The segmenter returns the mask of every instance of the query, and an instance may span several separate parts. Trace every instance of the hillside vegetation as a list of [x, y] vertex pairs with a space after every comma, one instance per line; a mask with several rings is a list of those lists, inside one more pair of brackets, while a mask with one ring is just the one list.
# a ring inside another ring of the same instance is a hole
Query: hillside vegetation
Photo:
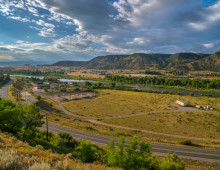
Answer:
[[220, 69], [220, 52], [218, 52], [209, 56], [196, 61], [194, 61], [188, 64], [187, 66], [189, 70], [208, 70], [219, 71]]
[[99, 56], [87, 61], [82, 62], [78, 61], [60, 61], [53, 64], [53, 66], [69, 66], [86, 68], [95, 69], [129, 69], [138, 70], [149, 69], [153, 69], [186, 70], [205, 70], [220, 71], [220, 52], [211, 55], [207, 54], [197, 53], [187, 53], [165, 54], [152, 54], [136, 53], [129, 55], [115, 55]]

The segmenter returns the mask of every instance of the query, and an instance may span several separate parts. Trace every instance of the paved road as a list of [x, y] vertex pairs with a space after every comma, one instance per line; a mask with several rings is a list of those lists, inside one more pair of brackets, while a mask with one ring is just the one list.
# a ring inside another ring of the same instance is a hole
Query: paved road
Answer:
[[[170, 153], [175, 153], [179, 155], [181, 157], [185, 157], [195, 159], [200, 159], [218, 162], [220, 162], [220, 151], [214, 150], [200, 149], [185, 147], [172, 146], [166, 145], [152, 144], [152, 150], [151, 148], [152, 153], [158, 154], [162, 155]], [[111, 139], [115, 140], [116, 143], [118, 140], [117, 138], [113, 138], [99, 135], [87, 133], [72, 129], [53, 124], [49, 123], [49, 131], [53, 133], [64, 132], [70, 133], [75, 139], [78, 139], [85, 138], [88, 140], [92, 141], [94, 143], [105, 146]], [[44, 124], [43, 127], [41, 129], [45, 130], [46, 128], [46, 126]]]
[[13, 82], [12, 78], [9, 82], [2, 87], [1, 86], [0, 92], [0, 96], [6, 99], [8, 99], [8, 89], [9, 85], [13, 83]]

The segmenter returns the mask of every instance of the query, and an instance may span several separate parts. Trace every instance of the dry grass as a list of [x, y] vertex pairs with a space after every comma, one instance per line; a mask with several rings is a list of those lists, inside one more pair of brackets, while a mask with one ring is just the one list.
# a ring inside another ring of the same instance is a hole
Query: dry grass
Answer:
[[112, 119], [102, 120], [105, 122], [111, 124], [119, 125], [124, 127], [128, 127], [155, 132], [158, 132], [162, 134], [169, 134], [174, 136], [181, 136], [185, 137], [185, 139], [189, 138], [204, 141], [215, 141], [217, 146], [218, 144], [220, 148], [220, 113], [206, 113], [200, 112], [196, 113], [180, 112], [174, 113], [159, 113], [137, 116], [124, 118]]
[[157, 111], [175, 109], [169, 105], [177, 100], [181, 100], [188, 103], [188, 104], [195, 105], [199, 104], [203, 106], [210, 105], [216, 108], [220, 108], [220, 98], [207, 97], [203, 96], [204, 97], [183, 96], [166, 94], [159, 94], [139, 92], [126, 91], [108, 90], [99, 90], [100, 96], [92, 99], [85, 99], [74, 101], [67, 102], [63, 102], [63, 106], [69, 111], [75, 114], [79, 115], [95, 117], [108, 117], [121, 115], [125, 115], [139, 113], [143, 113], [153, 111]]
[[69, 170], [76, 169], [81, 170], [86, 169], [90, 170], [99, 169], [110, 169], [106, 167], [105, 166], [98, 163], [88, 164], [84, 164], [79, 161], [72, 158], [70, 154], [66, 155], [62, 154], [58, 154], [54, 153], [50, 150], [45, 150], [40, 146], [32, 147], [27, 144], [20, 141], [11, 135], [6, 133], [0, 133], [0, 169], [17, 169], [24, 170], [28, 169], [33, 170], [47, 170], [51, 169], [58, 170]]
[[90, 73], [86, 73], [76, 72], [70, 72], [72, 73], [67, 73], [67, 75], [75, 76], [79, 77], [77, 76], [80, 76], [84, 78], [91, 78], [100, 79], [101, 77], [101, 79], [105, 78], [105, 75], [98, 75]]
[[[184, 139], [205, 138], [205, 140], [199, 139], [192, 140], [193, 142], [210, 148], [211, 147], [218, 148], [220, 147], [219, 142], [215, 141], [220, 138], [219, 128], [220, 128], [219, 114], [215, 113], [211, 114], [211, 113], [206, 114], [204, 113], [188, 113], [184, 112], [168, 113], [160, 113], [141, 116], [134, 116], [129, 118], [113, 119], [105, 120], [103, 121], [91, 122], [83, 119], [75, 118], [72, 116], [67, 115], [62, 112], [56, 102], [49, 98], [41, 98], [44, 100], [40, 102], [41, 108], [46, 109], [49, 114], [48, 118], [50, 122], [56, 124], [79, 130], [86, 131], [93, 133], [116, 137], [125, 136], [126, 138], [130, 138], [134, 135], [140, 137], [140, 139], [146, 140], [152, 143], [167, 144], [172, 144], [176, 145], [178, 141]], [[209, 102], [209, 100], [213, 101], [213, 98], [205, 97], [178, 96], [177, 96], [178, 97], [184, 97], [189, 99], [191, 98], [193, 102], [197, 101], [201, 103]], [[84, 99], [80, 101], [90, 101], [97, 99], [95, 98], [93, 99]], [[170, 96], [174, 98], [177, 95], [163, 95], [166, 96]], [[88, 102], [84, 104], [88, 106]], [[159, 95], [157, 94], [149, 94], [152, 95]], [[99, 123], [106, 123], [104, 124], [96, 124]], [[116, 127], [119, 125], [121, 127]], [[201, 100], [197, 100], [201, 98]]]
[[8, 88], [8, 98], [14, 102], [16, 103], [17, 102], [15, 96], [12, 95], [12, 90], [11, 92], [12, 85], [12, 83]]

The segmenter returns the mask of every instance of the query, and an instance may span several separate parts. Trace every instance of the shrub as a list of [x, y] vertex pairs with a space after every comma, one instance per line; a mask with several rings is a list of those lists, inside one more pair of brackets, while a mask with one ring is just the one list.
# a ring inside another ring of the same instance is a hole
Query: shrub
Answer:
[[10, 169], [19, 169], [20, 165], [19, 167], [19, 162], [21, 161], [20, 157], [17, 153], [16, 151], [10, 150], [0, 150], [0, 169], [4, 170], [5, 168], [5, 170]]
[[95, 145], [90, 142], [91, 141], [85, 141], [87, 140], [83, 139], [79, 142], [81, 143], [75, 148], [73, 152], [73, 156], [83, 161], [83, 162], [90, 163], [96, 161], [96, 160], [101, 161], [103, 160], [104, 150], [103, 150], [99, 148]]
[[179, 144], [184, 145], [194, 146], [194, 145], [191, 140], [182, 140], [178, 142]]
[[58, 136], [54, 136], [52, 140], [48, 143], [52, 146], [51, 150], [52, 149], [58, 152], [59, 153], [66, 153], [66, 154], [71, 152], [78, 144], [78, 142], [74, 140], [70, 134], [62, 132], [61, 132], [57, 134], [59, 135]]
[[155, 157], [151, 156], [150, 150], [151, 146], [151, 145], [144, 142], [142, 142], [139, 144], [136, 137], [134, 137], [129, 143], [127, 149], [125, 149], [125, 142], [124, 138], [121, 138], [118, 143], [119, 149], [115, 149], [115, 145], [113, 140], [108, 144], [107, 157], [107, 162], [108, 166], [113, 167], [117, 167], [125, 169], [157, 169], [159, 165], [158, 166], [158, 162]]
[[184, 164], [183, 164], [181, 159], [175, 154], [171, 155], [170, 154], [168, 155], [163, 159], [159, 165], [159, 169], [164, 170], [184, 170], [185, 168]]
[[76, 87], [77, 88], [74, 88], [75, 93], [76, 92], [80, 91], [80, 88]]
[[48, 88], [46, 87], [43, 88], [44, 92], [48, 92]]
[[43, 162], [37, 163], [39, 162], [35, 162], [30, 168], [29, 166], [29, 170], [47, 170], [52, 169], [51, 165], [47, 163]]
[[55, 166], [56, 169], [59, 170], [72, 170], [73, 168], [72, 169], [68, 162], [68, 160], [64, 159], [66, 160], [60, 161], [58, 161]]
[[41, 100], [41, 96], [39, 95], [37, 95], [36, 98], [39, 102]]
[[86, 130], [90, 130], [91, 131], [92, 130], [96, 130], [92, 127], [88, 126], [86, 126]]

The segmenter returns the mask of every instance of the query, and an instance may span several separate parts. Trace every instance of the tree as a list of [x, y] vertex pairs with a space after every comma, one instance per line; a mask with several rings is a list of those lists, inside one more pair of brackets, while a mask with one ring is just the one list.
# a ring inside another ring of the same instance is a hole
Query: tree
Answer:
[[78, 83], [76, 82], [72, 82], [73, 87], [74, 86], [78, 86]]
[[31, 105], [24, 106], [23, 109], [23, 113], [21, 117], [21, 121], [23, 125], [22, 132], [23, 132], [22, 137], [23, 140], [26, 140], [27, 135], [31, 135], [32, 134], [36, 131], [36, 127], [41, 127], [44, 122], [42, 120], [43, 116], [41, 115], [40, 114], [40, 108], [33, 104], [29, 104]]
[[36, 128], [36, 127], [40, 127], [44, 122], [42, 120], [43, 115], [40, 115], [40, 109], [36, 105], [32, 104], [22, 107], [20, 104], [16, 104], [9, 100], [5, 100], [4, 98], [0, 98], [0, 128], [2, 131], [11, 133], [16, 136], [23, 139], [24, 140], [26, 140], [28, 135], [31, 135], [35, 134]]
[[48, 92], [48, 88], [46, 87], [43, 88], [44, 92]]
[[92, 83], [88, 81], [86, 81], [85, 84], [86, 87], [92, 86]]
[[18, 137], [22, 127], [21, 116], [23, 114], [23, 110], [21, 105], [13, 103], [13, 102], [9, 100], [5, 100], [4, 98], [0, 98], [0, 128], [2, 131], [11, 133], [16, 136]]
[[113, 83], [113, 81], [110, 85], [111, 88], [115, 88], [116, 87], [116, 83]]
[[184, 170], [185, 168], [184, 164], [183, 164], [181, 159], [175, 154], [171, 155], [170, 154], [165, 157], [164, 158], [161, 162], [159, 166], [160, 169], [163, 170]]
[[158, 169], [159, 164], [155, 157], [152, 156], [150, 152], [151, 145], [144, 142], [138, 143], [138, 141], [136, 137], [134, 137], [129, 143], [127, 149], [125, 149], [125, 142], [124, 138], [121, 138], [118, 143], [118, 145], [119, 149], [115, 149], [114, 141], [113, 140], [108, 144], [107, 157], [107, 164], [112, 167], [119, 167], [125, 169]]
[[37, 95], [36, 98], [39, 102], [41, 100], [41, 96], [39, 95]]
[[92, 162], [96, 160], [96, 149], [95, 145], [94, 145], [89, 141], [84, 140], [86, 139], [82, 139], [79, 145], [79, 146], [76, 147], [73, 153], [74, 156], [80, 159], [84, 162], [88, 163]]
[[3, 79], [4, 82], [8, 82], [10, 79], [10, 75], [8, 74], [6, 74]]

